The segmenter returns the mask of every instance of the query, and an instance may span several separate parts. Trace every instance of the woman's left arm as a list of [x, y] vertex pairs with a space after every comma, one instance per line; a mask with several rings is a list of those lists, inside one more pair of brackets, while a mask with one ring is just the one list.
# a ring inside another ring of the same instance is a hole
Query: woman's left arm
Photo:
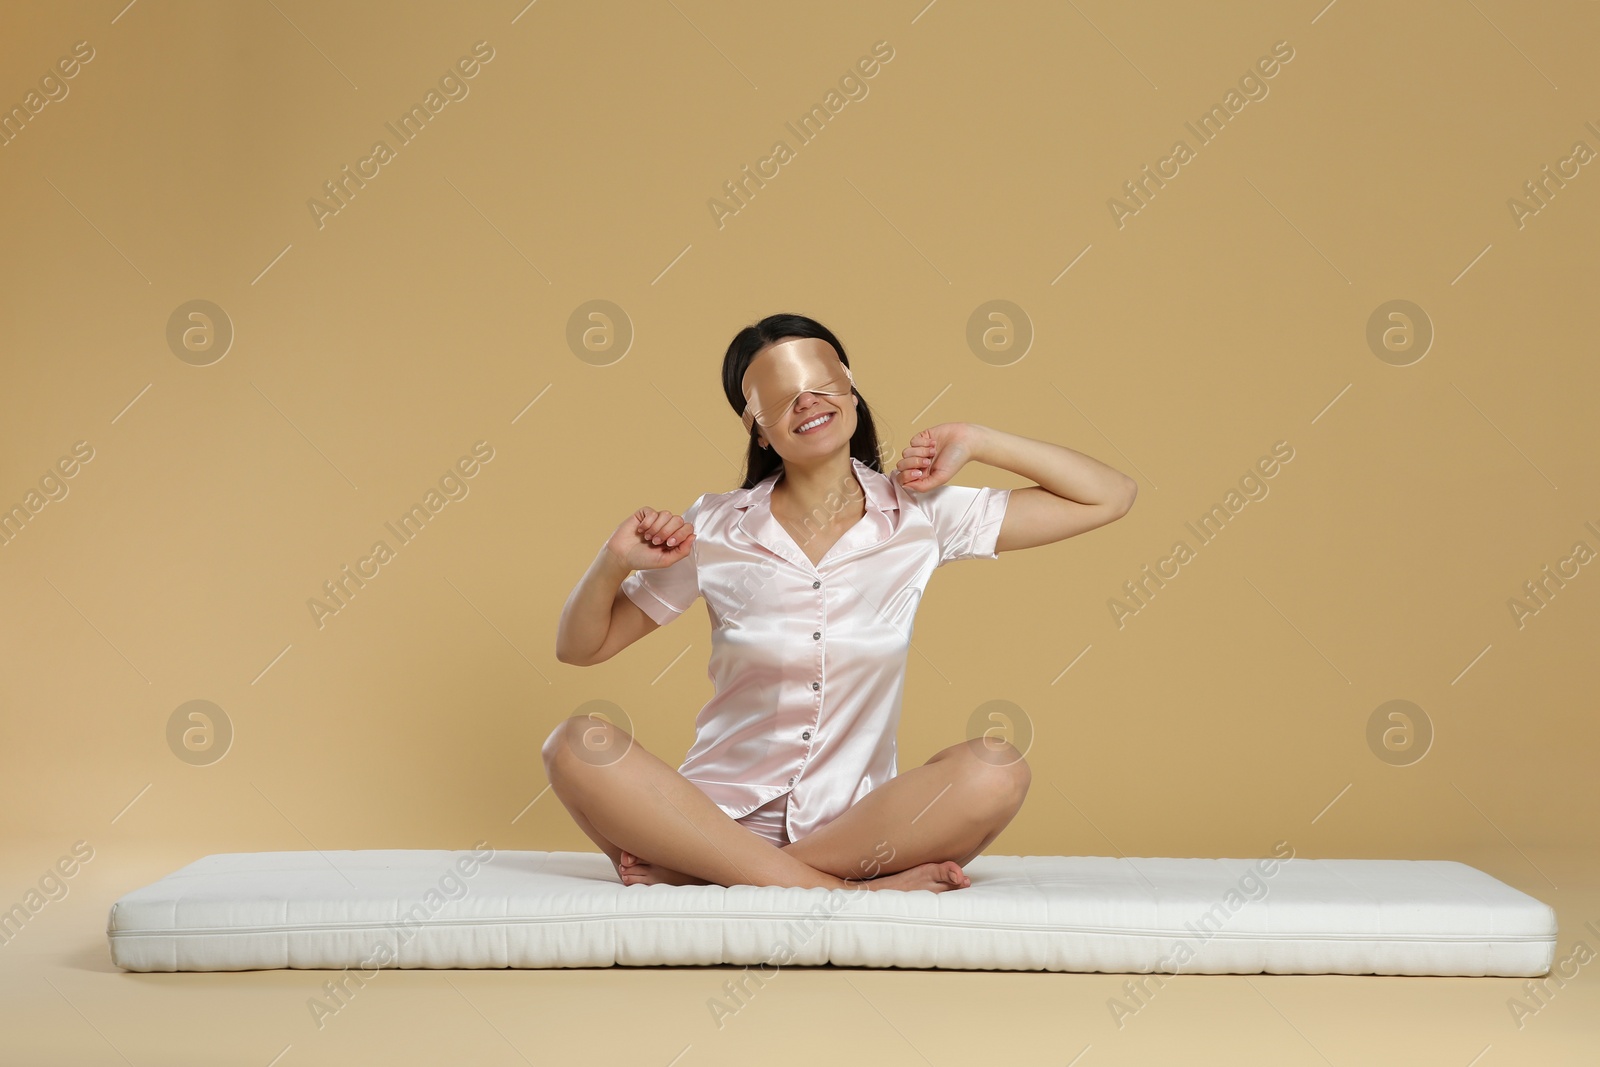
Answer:
[[1024, 437], [981, 425], [970, 424], [972, 458], [1037, 482], [1035, 486], [1012, 490], [996, 543], [996, 552], [1034, 547], [1066, 539], [1112, 522], [1129, 512], [1138, 493], [1135, 479], [1098, 460], [1067, 447]]
[[929, 428], [915, 436], [901, 463], [903, 483], [914, 492], [922, 482], [930, 486], [945, 482], [964, 461], [976, 460], [1035, 481], [1038, 485], [1012, 490], [996, 543], [997, 553], [1053, 543], [1110, 523], [1128, 513], [1137, 495], [1135, 479], [1077, 450], [973, 423], [949, 423]]

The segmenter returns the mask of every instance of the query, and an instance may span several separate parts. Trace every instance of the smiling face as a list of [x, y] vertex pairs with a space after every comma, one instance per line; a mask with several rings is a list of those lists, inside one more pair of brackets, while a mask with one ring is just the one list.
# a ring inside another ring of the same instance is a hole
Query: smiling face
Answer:
[[765, 348], [751, 360], [742, 382], [747, 404], [743, 418], [747, 427], [756, 433], [758, 443], [772, 446], [786, 461], [792, 456], [816, 458], [839, 449], [847, 450], [856, 428], [856, 400], [851, 373], [828, 342], [818, 338], [787, 338]]

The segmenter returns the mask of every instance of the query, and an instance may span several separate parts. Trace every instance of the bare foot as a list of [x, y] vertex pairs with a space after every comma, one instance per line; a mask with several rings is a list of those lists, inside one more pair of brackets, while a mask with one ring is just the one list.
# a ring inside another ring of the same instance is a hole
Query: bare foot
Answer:
[[623, 849], [620, 854], [618, 869], [619, 876], [624, 885], [645, 884], [700, 885], [709, 885], [708, 881], [658, 865], [645, 862]]
[[881, 876], [854, 884], [870, 890], [929, 890], [933, 892], [941, 892], [970, 887], [971, 881], [955, 861], [925, 863], [894, 874]]

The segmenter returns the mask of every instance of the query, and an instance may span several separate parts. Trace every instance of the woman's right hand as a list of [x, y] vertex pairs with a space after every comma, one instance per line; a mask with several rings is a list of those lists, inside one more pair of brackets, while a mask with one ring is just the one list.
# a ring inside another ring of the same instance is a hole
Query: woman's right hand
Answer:
[[694, 541], [694, 528], [681, 517], [670, 512], [643, 507], [623, 521], [606, 544], [606, 550], [631, 571], [663, 568], [671, 565], [689, 553]]

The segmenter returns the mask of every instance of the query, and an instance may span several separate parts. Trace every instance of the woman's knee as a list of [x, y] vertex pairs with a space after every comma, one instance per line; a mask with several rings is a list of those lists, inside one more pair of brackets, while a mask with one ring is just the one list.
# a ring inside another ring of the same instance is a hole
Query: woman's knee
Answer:
[[1031, 768], [1020, 750], [1009, 742], [988, 738], [978, 738], [967, 743], [963, 772], [980, 798], [993, 801], [997, 808], [1011, 812], [1020, 806], [1031, 784]]
[[598, 716], [574, 715], [561, 721], [546, 738], [541, 749], [542, 758], [548, 774], [552, 777], [575, 765], [582, 767], [603, 767], [616, 763], [634, 743], [632, 736], [620, 726]]

